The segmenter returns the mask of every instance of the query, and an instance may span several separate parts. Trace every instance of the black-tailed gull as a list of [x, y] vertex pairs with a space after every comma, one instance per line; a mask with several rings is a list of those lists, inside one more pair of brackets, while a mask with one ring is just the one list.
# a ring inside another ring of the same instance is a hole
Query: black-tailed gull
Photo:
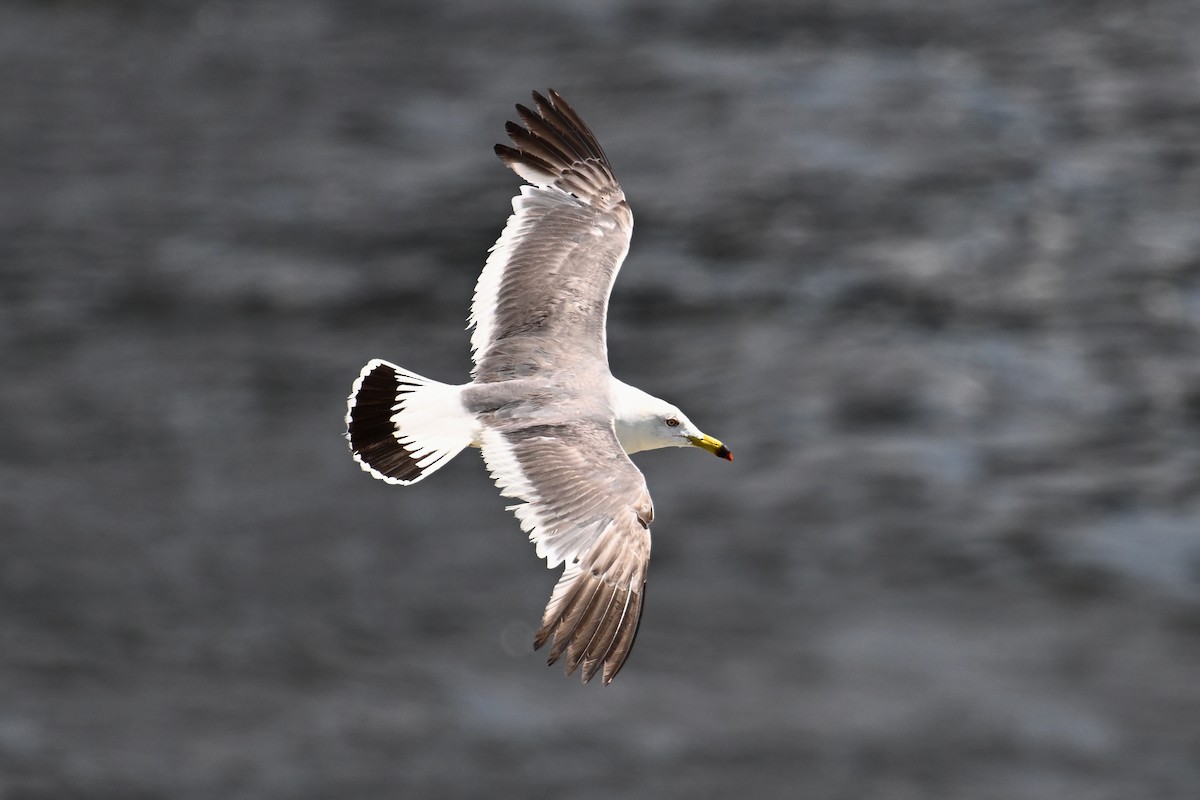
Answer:
[[638, 628], [651, 542], [652, 502], [643, 476], [626, 454], [657, 448], [695, 446], [732, 461], [732, 454], [720, 441], [701, 432], [677, 407], [613, 378], [608, 366], [605, 327], [609, 292], [629, 247], [633, 221], [629, 205], [595, 136], [560, 95], [551, 90], [548, 98], [533, 92], [535, 110], [516, 105], [523, 127], [509, 121], [505, 129], [515, 146], [495, 145], [498, 157], [526, 181], [478, 280], [471, 309], [473, 381], [459, 386], [435, 382], [380, 359], [369, 362], [355, 382], [348, 403], [347, 434], [354, 457], [366, 471], [387, 483], [412, 484], [432, 473], [469, 445], [478, 447], [502, 495], [523, 501], [511, 508], [550, 569], [565, 564], [533, 643], [536, 649], [552, 639], [549, 664], [566, 654], [566, 673], [580, 667], [585, 683], [603, 666], [603, 683], [609, 683], [627, 659]]

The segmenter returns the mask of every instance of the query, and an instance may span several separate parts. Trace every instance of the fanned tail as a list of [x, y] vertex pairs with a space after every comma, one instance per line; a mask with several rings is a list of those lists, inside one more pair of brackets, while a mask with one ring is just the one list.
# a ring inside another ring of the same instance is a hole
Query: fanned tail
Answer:
[[348, 400], [347, 437], [355, 459], [365, 471], [386, 482], [407, 485], [419, 481], [445, 464], [475, 439], [475, 419], [462, 407], [460, 387], [430, 380], [388, 362], [376, 359], [366, 365], [355, 382]]

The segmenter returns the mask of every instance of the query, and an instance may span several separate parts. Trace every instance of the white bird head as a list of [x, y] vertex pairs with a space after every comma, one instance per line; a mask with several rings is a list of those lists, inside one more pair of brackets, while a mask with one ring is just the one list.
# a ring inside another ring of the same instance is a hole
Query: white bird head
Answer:
[[668, 447], [696, 446], [727, 460], [733, 461], [732, 452], [720, 441], [704, 433], [677, 407], [663, 400], [613, 378], [612, 398], [616, 434], [623, 449], [628, 453]]

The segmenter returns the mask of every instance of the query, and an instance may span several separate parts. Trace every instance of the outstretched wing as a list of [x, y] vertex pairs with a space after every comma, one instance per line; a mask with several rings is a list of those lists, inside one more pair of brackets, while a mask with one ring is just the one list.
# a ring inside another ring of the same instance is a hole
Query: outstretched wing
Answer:
[[524, 127], [508, 122], [506, 129], [515, 146], [496, 145], [495, 150], [501, 160], [529, 183], [513, 200], [514, 212], [491, 252], [477, 283], [469, 323], [474, 329], [471, 340], [476, 382], [503, 380], [555, 369], [558, 354], [569, 347], [574, 357], [602, 361], [607, 369], [605, 322], [610, 289], [629, 247], [633, 221], [630, 208], [594, 135], [561, 96], [551, 90], [548, 98], [533, 92], [535, 109], [516, 106]]
[[600, 420], [582, 420], [564, 424], [483, 430], [482, 453], [489, 470], [504, 496], [518, 498], [524, 502], [511, 507], [550, 568], [567, 565], [553, 592], [535, 641], [535, 649], [553, 639], [548, 661], [551, 665], [565, 653], [567, 675], [581, 667], [585, 683], [603, 666], [603, 681], [607, 685], [622, 667], [632, 647], [640, 618], [650, 547], [649, 524], [653, 517], [652, 503], [643, 476], [621, 449], [610, 424]]

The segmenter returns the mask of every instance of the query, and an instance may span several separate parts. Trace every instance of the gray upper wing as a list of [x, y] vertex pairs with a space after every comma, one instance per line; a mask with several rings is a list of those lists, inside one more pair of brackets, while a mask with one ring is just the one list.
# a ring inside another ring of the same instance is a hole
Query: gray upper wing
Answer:
[[482, 448], [487, 467], [504, 495], [525, 501], [512, 508], [548, 566], [566, 565], [545, 612], [534, 646], [539, 648], [553, 637], [549, 660], [551, 664], [566, 652], [568, 675], [580, 666], [586, 682], [602, 667], [605, 684], [617, 674], [631, 650], [640, 617], [650, 546], [649, 524], [653, 517], [652, 503], [643, 476], [623, 452], [608, 421], [585, 419], [563, 424], [484, 428]]
[[514, 211], [488, 259], [476, 287], [470, 319], [476, 382], [489, 382], [527, 376], [586, 360], [606, 362], [605, 323], [609, 293], [627, 251], [632, 231], [632, 214], [609, 164], [593, 134], [559, 94], [551, 91], [548, 99], [534, 92], [535, 110], [517, 105], [524, 127], [508, 122], [507, 131], [515, 146], [496, 145], [497, 156], [533, 186], [524, 186], [513, 202]]

